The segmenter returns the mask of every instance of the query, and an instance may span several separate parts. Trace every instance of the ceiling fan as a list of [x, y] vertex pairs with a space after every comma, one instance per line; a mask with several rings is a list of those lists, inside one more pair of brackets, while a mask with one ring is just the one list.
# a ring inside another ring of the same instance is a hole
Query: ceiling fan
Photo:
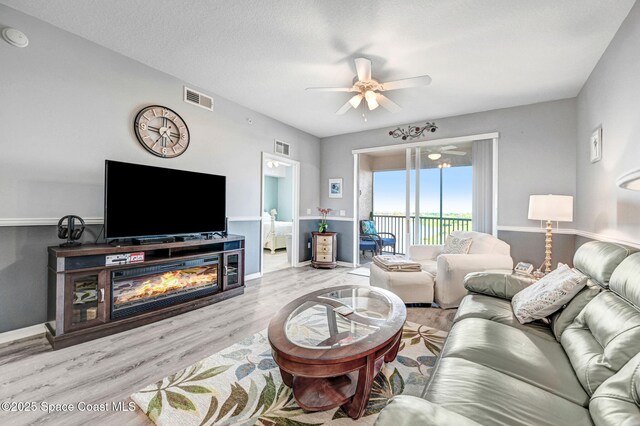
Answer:
[[425, 149], [429, 154], [426, 156], [433, 161], [438, 160], [442, 157], [443, 154], [448, 155], [464, 156], [468, 153], [464, 151], [456, 151], [457, 147], [452, 145], [447, 145], [447, 146], [430, 149]]
[[420, 76], [387, 82], [382, 84], [371, 77], [371, 60], [364, 58], [355, 58], [354, 61], [357, 74], [357, 80], [352, 87], [341, 88], [327, 87], [313, 87], [305, 89], [312, 91], [337, 92], [353, 92], [357, 93], [335, 112], [340, 115], [345, 113], [351, 108], [357, 108], [364, 98], [370, 111], [374, 110], [380, 105], [384, 108], [392, 112], [400, 111], [401, 107], [380, 92], [424, 86], [429, 85], [433, 79], [427, 75]]

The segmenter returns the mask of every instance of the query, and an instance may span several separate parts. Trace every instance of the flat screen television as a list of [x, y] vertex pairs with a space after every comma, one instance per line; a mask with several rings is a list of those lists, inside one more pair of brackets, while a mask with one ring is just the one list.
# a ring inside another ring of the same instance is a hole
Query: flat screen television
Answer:
[[164, 168], [106, 160], [105, 171], [105, 239], [118, 239], [157, 236], [166, 236], [218, 232], [225, 231], [226, 203], [226, 176], [216, 175]]

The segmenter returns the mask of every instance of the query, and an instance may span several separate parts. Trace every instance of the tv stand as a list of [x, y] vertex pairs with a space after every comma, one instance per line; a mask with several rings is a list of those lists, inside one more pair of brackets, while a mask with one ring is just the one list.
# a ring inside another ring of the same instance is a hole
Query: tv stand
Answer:
[[244, 236], [230, 235], [225, 238], [205, 239], [176, 242], [113, 246], [108, 244], [84, 245], [77, 247], [49, 247], [48, 290], [48, 314], [45, 335], [55, 350], [123, 331], [206, 306], [244, 293]]
[[131, 242], [135, 245], [143, 245], [158, 244], [175, 242], [177, 238], [170, 236], [156, 236], [158, 237], [153, 237], [133, 238]]

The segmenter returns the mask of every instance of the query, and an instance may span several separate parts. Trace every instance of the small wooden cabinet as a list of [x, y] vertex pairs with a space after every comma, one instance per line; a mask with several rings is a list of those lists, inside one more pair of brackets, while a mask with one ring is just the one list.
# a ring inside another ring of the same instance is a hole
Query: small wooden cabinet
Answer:
[[333, 232], [326, 232], [322, 233], [318, 232], [312, 232], [312, 266], [316, 268], [335, 268], [337, 265], [337, 233]]

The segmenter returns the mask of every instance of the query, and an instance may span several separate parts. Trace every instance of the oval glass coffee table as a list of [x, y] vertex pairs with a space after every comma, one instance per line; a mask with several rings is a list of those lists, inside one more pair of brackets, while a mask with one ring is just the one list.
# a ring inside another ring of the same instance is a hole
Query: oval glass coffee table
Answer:
[[367, 405], [374, 378], [379, 372], [383, 363], [393, 361], [397, 355], [402, 335], [402, 328], [406, 319], [406, 308], [401, 299], [392, 293], [382, 289], [363, 286], [341, 286], [317, 291], [296, 299], [282, 308], [269, 323], [268, 336], [274, 359], [278, 365], [285, 384], [293, 389], [294, 398], [302, 408], [311, 411], [327, 410], [341, 405], [350, 418], [356, 419], [362, 416]]

